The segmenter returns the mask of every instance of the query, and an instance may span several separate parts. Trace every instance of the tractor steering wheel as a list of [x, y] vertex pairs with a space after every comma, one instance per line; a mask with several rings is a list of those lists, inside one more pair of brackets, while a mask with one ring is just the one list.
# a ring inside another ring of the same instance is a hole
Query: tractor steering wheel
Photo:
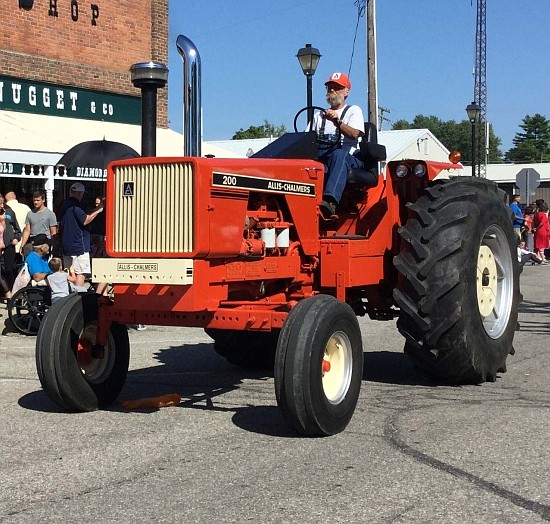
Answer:
[[[318, 136], [317, 139], [317, 144], [329, 149], [329, 150], [336, 147], [340, 144], [341, 138], [341, 131], [340, 127], [336, 127], [336, 133], [333, 138], [326, 138]], [[294, 131], [298, 133], [297, 122], [299, 116], [305, 111], [310, 109], [314, 110], [318, 110], [323, 113], [326, 112], [324, 108], [317, 106], [306, 106], [298, 111], [295, 116], [294, 121]]]

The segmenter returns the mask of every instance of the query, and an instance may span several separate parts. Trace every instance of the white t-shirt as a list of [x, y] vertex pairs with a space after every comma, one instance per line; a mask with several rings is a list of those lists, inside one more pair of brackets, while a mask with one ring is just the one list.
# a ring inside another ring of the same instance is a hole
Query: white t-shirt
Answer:
[[[344, 106], [336, 111], [340, 119], [345, 107], [349, 107], [342, 119], [343, 123], [348, 125], [353, 128], [364, 132], [364, 127], [365, 127], [363, 114], [361, 108], [356, 105], [352, 105], [348, 106]], [[358, 149], [359, 139], [349, 139], [342, 133], [341, 137], [342, 145], [350, 148], [350, 154], [352, 154]], [[319, 133], [321, 129], [323, 121], [323, 115], [321, 112], [317, 112], [314, 117], [312, 130]], [[336, 135], [336, 127], [330, 120], [325, 119], [324, 135]]]

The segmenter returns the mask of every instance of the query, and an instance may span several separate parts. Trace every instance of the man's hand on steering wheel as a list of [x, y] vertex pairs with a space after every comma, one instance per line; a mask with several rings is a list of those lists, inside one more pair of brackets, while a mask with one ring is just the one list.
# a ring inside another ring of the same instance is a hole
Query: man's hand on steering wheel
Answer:
[[341, 132], [338, 115], [333, 109], [327, 109], [317, 106], [306, 106], [297, 112], [294, 119], [294, 131], [299, 133], [297, 126], [298, 117], [304, 112], [309, 110], [320, 111], [329, 120], [333, 122], [336, 128], [336, 132], [333, 138], [326, 138], [319, 136], [317, 138], [317, 144], [325, 147], [334, 148], [340, 144], [341, 138]]
[[324, 114], [327, 120], [331, 121], [335, 126], [336, 128], [340, 129], [340, 126], [341, 122], [338, 115], [336, 111], [332, 109], [328, 109], [324, 111]]

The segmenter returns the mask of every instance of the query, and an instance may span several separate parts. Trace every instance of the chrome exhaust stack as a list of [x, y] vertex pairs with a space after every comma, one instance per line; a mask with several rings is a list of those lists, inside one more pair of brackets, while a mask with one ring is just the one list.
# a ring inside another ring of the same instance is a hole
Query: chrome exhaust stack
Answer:
[[183, 123], [184, 145], [184, 156], [201, 157], [201, 152], [202, 133], [201, 124], [201, 71], [200, 56], [197, 49], [191, 40], [183, 35], [179, 35], [176, 42], [176, 45], [183, 62]]

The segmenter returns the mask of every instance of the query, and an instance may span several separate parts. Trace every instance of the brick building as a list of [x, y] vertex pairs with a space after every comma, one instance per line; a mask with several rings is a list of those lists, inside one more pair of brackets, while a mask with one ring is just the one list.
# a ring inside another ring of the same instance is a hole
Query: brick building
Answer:
[[[2, 28], [0, 38], [0, 192], [15, 188], [21, 200], [27, 200], [35, 189], [47, 189], [49, 197], [57, 200], [65, 196], [67, 186], [77, 178], [90, 187], [90, 193], [102, 191], [101, 177], [89, 177], [56, 168], [57, 162], [69, 148], [83, 141], [104, 139], [122, 142], [140, 152], [141, 137], [140, 130], [141, 111], [140, 92], [130, 81], [129, 69], [132, 64], [151, 60], [168, 64], [168, 0], [16, 0], [6, 0], [1, 4]], [[182, 136], [167, 128], [167, 87], [158, 91], [158, 154], [173, 154], [182, 150]]]

